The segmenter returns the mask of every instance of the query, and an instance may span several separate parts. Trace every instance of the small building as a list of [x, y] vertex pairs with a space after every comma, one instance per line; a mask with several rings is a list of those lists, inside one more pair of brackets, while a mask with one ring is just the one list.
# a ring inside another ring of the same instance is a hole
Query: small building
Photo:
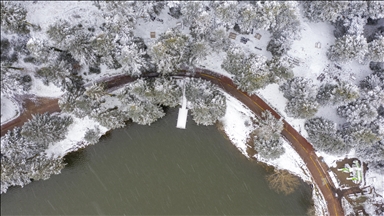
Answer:
[[236, 39], [237, 34], [232, 32], [230, 32], [229, 37], [231, 39]]
[[155, 32], [150, 32], [150, 36], [151, 38], [155, 38], [156, 36]]
[[262, 36], [260, 33], [256, 33], [255, 36], [256, 39], [260, 40]]

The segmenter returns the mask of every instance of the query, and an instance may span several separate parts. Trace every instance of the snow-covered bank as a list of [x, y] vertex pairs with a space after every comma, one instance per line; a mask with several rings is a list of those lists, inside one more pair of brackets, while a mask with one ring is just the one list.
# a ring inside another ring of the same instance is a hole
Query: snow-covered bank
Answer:
[[19, 115], [19, 112], [17, 104], [11, 99], [2, 95], [1, 96], [1, 124], [3, 124], [15, 118]]
[[76, 117], [72, 114], [73, 122], [68, 128], [68, 132], [66, 138], [55, 144], [50, 146], [45, 152], [49, 155], [53, 155], [56, 157], [64, 157], [67, 153], [75, 151], [88, 145], [84, 138], [85, 134], [88, 129], [93, 129], [97, 126], [100, 130], [99, 137], [106, 133], [108, 129], [102, 126], [97, 122], [89, 117], [85, 117], [81, 119]]
[[226, 97], [227, 107], [226, 112], [224, 117], [219, 120], [222, 124], [225, 132], [231, 141], [239, 150], [242, 154], [249, 158], [247, 151], [247, 142], [250, 134], [254, 129], [252, 122], [256, 117], [253, 112], [240, 102], [223, 91], [222, 92]]
[[[238, 100], [228, 94], [223, 92], [227, 99], [227, 108], [225, 116], [220, 119], [224, 130], [230, 140], [239, 150], [245, 157], [249, 158], [247, 151], [247, 141], [249, 138], [251, 132], [255, 129], [252, 123], [252, 120], [257, 118], [253, 112]], [[298, 154], [287, 141], [284, 140], [283, 145], [285, 153], [275, 160], [266, 160], [262, 158], [257, 158], [258, 161], [262, 162], [275, 167], [277, 169], [284, 169], [299, 177], [306, 182], [313, 182], [309, 171], [304, 162]], [[313, 187], [312, 196], [316, 210], [319, 214], [327, 211], [327, 206], [321, 193], [317, 192], [316, 187]]]

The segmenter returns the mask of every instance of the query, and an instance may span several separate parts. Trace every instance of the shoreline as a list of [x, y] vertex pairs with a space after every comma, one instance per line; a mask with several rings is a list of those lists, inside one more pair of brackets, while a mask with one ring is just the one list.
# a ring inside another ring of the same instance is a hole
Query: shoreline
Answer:
[[[249, 96], [245, 93], [237, 89], [230, 78], [226, 77], [205, 69], [198, 68], [194, 68], [192, 72], [185, 69], [180, 70], [174, 77], [190, 77], [201, 78], [210, 81], [217, 86], [242, 103], [252, 111], [255, 115], [259, 115], [263, 109], [262, 106], [271, 111], [271, 113], [278, 119], [279, 115], [256, 95]], [[341, 199], [336, 199], [333, 192], [331, 192], [328, 182], [324, 185], [322, 182], [322, 176], [327, 176], [327, 173], [323, 173], [319, 170], [315, 171], [320, 165], [315, 164], [320, 162], [312, 158], [318, 159], [314, 153], [309, 156], [312, 161], [314, 168], [310, 170], [312, 179], [314, 179], [314, 183], [322, 192], [325, 200], [330, 200], [327, 202], [328, 208], [328, 212], [333, 211], [335, 215], [343, 215], [343, 210], [341, 206], [341, 202], [337, 201]], [[308, 143], [305, 147], [302, 146], [301, 154], [304, 155], [314, 151], [313, 147], [299, 134], [284, 120], [284, 129], [282, 134], [286, 139], [290, 139], [292, 145], [293, 145], [292, 140], [296, 140], [296, 145], [302, 145], [298, 140]], [[124, 84], [137, 79], [138, 78], [133, 78], [127, 75], [119, 75], [112, 77], [109, 77], [106, 82], [105, 78], [96, 82], [105, 82], [108, 88], [113, 88], [118, 87]], [[58, 99], [51, 99], [49, 103], [52, 106], [44, 106], [34, 111], [39, 112], [43, 112], [49, 109], [52, 113], [61, 111], [57, 104]], [[15, 118], [16, 122], [11, 121], [9, 127], [2, 126], [2, 136], [6, 129], [12, 128], [24, 122], [20, 118]], [[144, 74], [143, 78], [157, 77], [160, 74]], [[70, 150], [72, 151], [88, 146], [84, 143]], [[300, 149], [294, 148], [295, 151], [300, 154]], [[23, 116], [24, 121], [26, 121], [28, 116]], [[31, 116], [31, 111], [27, 111]], [[324, 197], [324, 193], [329, 194]], [[283, 134], [284, 130], [288, 133]], [[291, 133], [296, 132], [295, 136]], [[333, 189], [332, 182], [330, 182], [332, 187]], [[295, 137], [301, 138], [299, 140]], [[308, 147], [308, 150], [304, 149]], [[325, 189], [329, 189], [329, 192]], [[303, 161], [308, 165], [307, 162]]]

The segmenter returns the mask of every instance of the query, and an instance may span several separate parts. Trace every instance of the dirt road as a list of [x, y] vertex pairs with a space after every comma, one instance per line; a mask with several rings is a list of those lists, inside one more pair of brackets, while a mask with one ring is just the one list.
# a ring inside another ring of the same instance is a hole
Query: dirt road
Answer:
[[[313, 180], [324, 197], [327, 203], [329, 215], [336, 216], [340, 216], [344, 215], [340, 200], [335, 196], [336, 192], [335, 188], [327, 171], [329, 169], [325, 164], [320, 162], [311, 144], [303, 137], [289, 124], [284, 119], [284, 128], [282, 134], [290, 143], [306, 164], [312, 176]], [[264, 110], [269, 110], [276, 118], [280, 119], [280, 115], [259, 97], [255, 95], [249, 95], [237, 89], [235, 85], [230, 78], [226, 77], [205, 69], [195, 68], [194, 71], [181, 70], [178, 76], [193, 77], [199, 77], [203, 79], [208, 80], [217, 85], [231, 95], [243, 103], [256, 114], [260, 116]], [[29, 99], [25, 100], [25, 111], [17, 118], [1, 126], [1, 134], [2, 136], [9, 130], [16, 126], [20, 126], [29, 119], [31, 118], [32, 114], [48, 112], [51, 113], [60, 111], [58, 104], [58, 99], [40, 98], [36, 98], [35, 102]], [[115, 89], [124, 84], [136, 80], [126, 75], [117, 76], [102, 80], [108, 89]], [[150, 74], [146, 77], [152, 77], [157, 75]]]

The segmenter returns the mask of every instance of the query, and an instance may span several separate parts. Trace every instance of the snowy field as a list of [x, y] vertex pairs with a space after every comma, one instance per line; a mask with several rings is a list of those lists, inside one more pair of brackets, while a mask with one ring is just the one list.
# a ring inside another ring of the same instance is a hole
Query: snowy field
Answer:
[[1, 124], [3, 124], [15, 118], [19, 115], [18, 105], [12, 100], [5, 96], [1, 95]]

